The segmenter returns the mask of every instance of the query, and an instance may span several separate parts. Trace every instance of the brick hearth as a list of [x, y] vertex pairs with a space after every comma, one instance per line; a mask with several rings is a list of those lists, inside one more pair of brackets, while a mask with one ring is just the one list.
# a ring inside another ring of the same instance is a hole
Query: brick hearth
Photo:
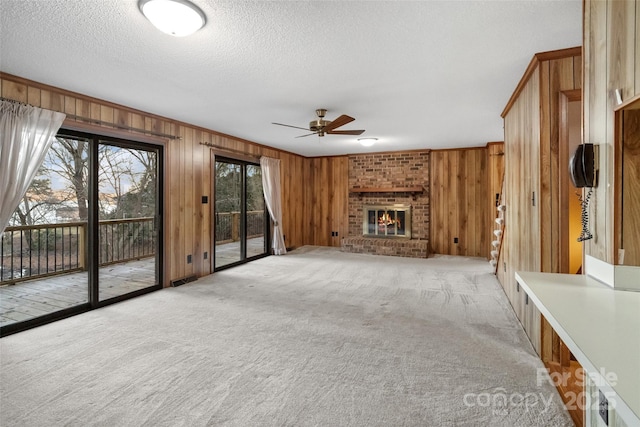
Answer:
[[393, 239], [360, 237], [347, 237], [342, 240], [341, 248], [342, 252], [361, 253], [379, 255], [399, 256], [403, 257], [424, 258], [428, 257], [428, 240], [422, 240]]

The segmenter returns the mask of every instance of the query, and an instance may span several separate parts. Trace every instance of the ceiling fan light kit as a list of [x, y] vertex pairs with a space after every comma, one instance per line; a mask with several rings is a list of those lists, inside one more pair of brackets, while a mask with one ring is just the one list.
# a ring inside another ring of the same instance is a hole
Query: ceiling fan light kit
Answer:
[[199, 7], [187, 0], [139, 0], [138, 6], [143, 15], [158, 29], [167, 34], [177, 37], [183, 37], [194, 33], [204, 26], [206, 22], [206, 16]]
[[[328, 109], [320, 108], [316, 110], [317, 119], [310, 121], [308, 130], [312, 133], [298, 136], [296, 138], [309, 136], [312, 135], [317, 135], [322, 138], [325, 134], [346, 135], [360, 135], [366, 130], [335, 130], [338, 128], [355, 120], [354, 118], [346, 115], [342, 115], [332, 121], [324, 120], [327, 110]], [[306, 130], [307, 128], [272, 122], [272, 124]]]

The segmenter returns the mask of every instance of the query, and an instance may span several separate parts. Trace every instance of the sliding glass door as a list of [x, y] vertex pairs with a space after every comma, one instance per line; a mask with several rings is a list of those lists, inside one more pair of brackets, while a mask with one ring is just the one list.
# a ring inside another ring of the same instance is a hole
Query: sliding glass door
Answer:
[[215, 236], [214, 269], [217, 270], [242, 263], [263, 256], [267, 254], [266, 246], [269, 224], [267, 220], [263, 194], [261, 169], [259, 164], [224, 158], [216, 157], [215, 166], [215, 202], [214, 206]]
[[2, 335], [31, 327], [156, 289], [161, 288], [161, 205], [162, 147], [83, 133], [62, 130], [56, 137], [37, 176], [14, 213], [10, 225], [0, 237], [0, 331]]
[[247, 164], [245, 168], [246, 192], [246, 225], [247, 257], [249, 258], [265, 254], [266, 250], [266, 241], [265, 237], [268, 233], [269, 229], [264, 228], [269, 225], [265, 204], [262, 183], [262, 173], [260, 165], [251, 164]]
[[57, 313], [67, 313], [89, 305], [87, 244], [88, 228], [88, 198], [89, 150], [92, 142], [89, 138], [58, 135], [53, 142], [38, 173], [10, 219], [9, 225], [0, 237], [0, 332], [20, 329], [19, 325], [28, 325], [39, 319], [53, 316]]
[[158, 277], [158, 259], [160, 252], [158, 245], [158, 229], [156, 221], [160, 210], [158, 192], [158, 151], [152, 147], [119, 143], [111, 141], [100, 141], [98, 148], [98, 191], [96, 201], [98, 205], [98, 234], [99, 288], [98, 299], [102, 301], [139, 291], [159, 284]]

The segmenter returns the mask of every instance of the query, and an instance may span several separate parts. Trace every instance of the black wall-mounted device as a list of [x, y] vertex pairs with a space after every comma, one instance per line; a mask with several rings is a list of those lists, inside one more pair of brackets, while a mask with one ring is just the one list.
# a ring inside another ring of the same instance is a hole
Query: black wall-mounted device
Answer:
[[594, 144], [588, 143], [578, 145], [569, 162], [569, 170], [571, 181], [576, 188], [591, 187], [596, 187], [596, 152]]
[[580, 195], [582, 231], [577, 241], [582, 242], [593, 238], [592, 233], [588, 230], [589, 216], [588, 206], [590, 198], [593, 192], [593, 187], [597, 187], [597, 166], [596, 168], [597, 149], [595, 145], [591, 143], [585, 143], [578, 146], [569, 161], [569, 172], [572, 183], [577, 188], [589, 188], [584, 198]]

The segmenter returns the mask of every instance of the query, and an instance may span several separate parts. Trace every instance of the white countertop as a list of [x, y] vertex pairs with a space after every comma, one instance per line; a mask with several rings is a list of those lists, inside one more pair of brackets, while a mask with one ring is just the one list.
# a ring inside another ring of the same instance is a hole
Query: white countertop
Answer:
[[604, 384], [603, 388], [614, 390], [620, 401], [616, 410], [626, 419], [633, 414], [640, 421], [640, 292], [615, 290], [585, 275], [578, 275], [524, 272], [516, 272], [516, 279], [565, 344], [588, 373], [614, 373], [617, 379]]

